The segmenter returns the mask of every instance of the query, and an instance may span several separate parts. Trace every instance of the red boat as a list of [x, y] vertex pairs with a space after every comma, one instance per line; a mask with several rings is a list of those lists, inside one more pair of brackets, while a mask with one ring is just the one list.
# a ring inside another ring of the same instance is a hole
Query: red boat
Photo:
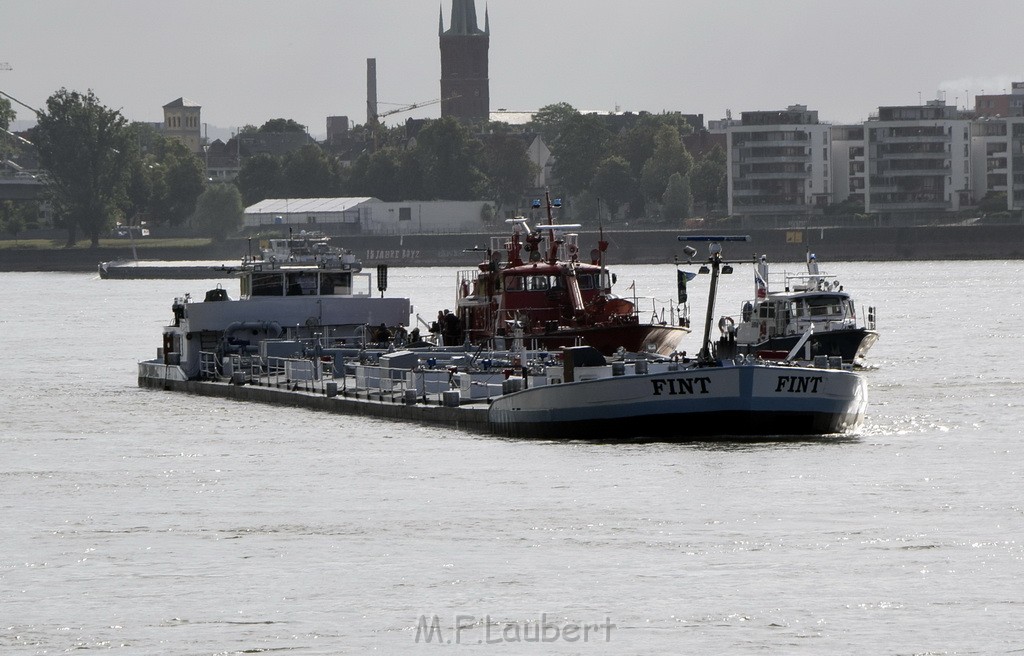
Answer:
[[485, 260], [475, 270], [459, 272], [456, 301], [456, 316], [439, 317], [438, 326], [445, 344], [470, 344], [502, 349], [517, 347], [555, 349], [563, 346], [590, 345], [609, 356], [620, 350], [670, 355], [675, 352], [681, 338], [689, 332], [688, 319], [679, 318], [674, 308], [653, 309], [651, 322], [642, 322], [635, 300], [618, 297], [611, 292], [616, 277], [607, 270], [605, 260], [608, 243], [601, 237], [588, 262], [580, 261], [576, 230], [580, 225], [555, 225], [552, 218], [553, 203], [547, 195], [547, 223], [532, 231], [525, 219], [512, 219], [512, 236], [493, 238]]

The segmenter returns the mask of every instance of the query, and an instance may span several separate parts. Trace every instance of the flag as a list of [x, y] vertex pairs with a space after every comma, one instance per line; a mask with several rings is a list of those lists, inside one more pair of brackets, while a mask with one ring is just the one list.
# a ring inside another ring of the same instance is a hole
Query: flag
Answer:
[[687, 293], [686, 288], [688, 280], [692, 280], [696, 275], [696, 274], [677, 269], [677, 281], [678, 303], [687, 303]]
[[757, 299], [762, 299], [766, 298], [767, 292], [767, 283], [755, 266], [754, 274], [755, 290], [755, 295]]

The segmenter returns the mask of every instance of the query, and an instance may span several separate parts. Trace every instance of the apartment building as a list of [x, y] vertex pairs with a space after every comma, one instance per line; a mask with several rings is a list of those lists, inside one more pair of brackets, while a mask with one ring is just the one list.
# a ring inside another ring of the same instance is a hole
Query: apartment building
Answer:
[[726, 128], [728, 163], [728, 210], [731, 215], [763, 217], [805, 215], [829, 204], [831, 197], [830, 174], [830, 125], [819, 123], [817, 111], [809, 111], [805, 105], [792, 105], [785, 110], [742, 112], [740, 125], [730, 125]]
[[1024, 210], [1024, 116], [1017, 115], [1008, 117], [986, 117], [975, 120], [972, 125], [971, 144], [972, 159], [974, 163], [972, 181], [977, 201], [991, 193], [1002, 193], [1006, 195], [1006, 209], [1011, 210]]
[[865, 131], [864, 125], [839, 125], [831, 127], [832, 159], [832, 202], [838, 204], [849, 200], [863, 207], [866, 201], [865, 192], [867, 185], [867, 161], [864, 135]]
[[865, 149], [867, 172], [864, 194], [866, 212], [935, 211], [954, 211], [973, 203], [970, 160], [971, 121], [967, 114], [941, 100], [933, 100], [923, 105], [880, 107], [877, 115], [864, 123]]

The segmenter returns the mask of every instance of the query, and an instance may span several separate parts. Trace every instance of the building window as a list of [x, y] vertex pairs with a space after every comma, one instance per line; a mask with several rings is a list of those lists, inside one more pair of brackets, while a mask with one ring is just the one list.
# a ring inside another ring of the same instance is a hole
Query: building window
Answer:
[[399, 221], [411, 221], [412, 217], [411, 208], [409, 207], [399, 207]]

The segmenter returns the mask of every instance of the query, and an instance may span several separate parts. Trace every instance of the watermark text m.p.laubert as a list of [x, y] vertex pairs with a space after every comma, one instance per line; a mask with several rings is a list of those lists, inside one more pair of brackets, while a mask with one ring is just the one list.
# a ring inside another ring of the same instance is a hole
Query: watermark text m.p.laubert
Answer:
[[466, 614], [457, 614], [450, 625], [443, 625], [439, 615], [421, 615], [417, 618], [415, 642], [442, 644], [496, 644], [524, 642], [528, 643], [583, 642], [611, 641], [612, 629], [616, 628], [607, 616], [601, 622], [589, 622], [555, 621], [549, 618], [546, 613], [541, 613], [538, 619], [526, 621], [503, 621], [494, 619], [488, 614], [481, 616]]

